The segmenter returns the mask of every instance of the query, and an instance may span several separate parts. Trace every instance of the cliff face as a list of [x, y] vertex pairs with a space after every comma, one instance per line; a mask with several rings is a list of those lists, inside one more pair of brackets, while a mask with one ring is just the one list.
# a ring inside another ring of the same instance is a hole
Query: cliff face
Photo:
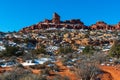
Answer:
[[98, 29], [107, 30], [120, 30], [120, 21], [118, 24], [114, 25], [109, 25], [102, 21], [100, 21], [95, 24], [89, 27], [92, 29], [95, 29], [100, 30]]
[[94, 30], [94, 29], [97, 30], [113, 30], [117, 29], [115, 25], [109, 25], [106, 23], [102, 21], [97, 21], [99, 22], [95, 22], [97, 23], [92, 25], [92, 26], [89, 27]]
[[21, 30], [22, 32], [31, 30], [40, 29], [54, 28], [61, 28], [74, 29], [85, 29], [88, 27], [86, 26], [85, 26], [83, 22], [80, 21], [80, 19], [74, 19], [62, 21], [60, 21], [60, 16], [56, 13], [54, 13], [53, 16], [52, 20], [45, 19], [43, 22], [38, 22], [40, 23], [30, 26], [29, 26], [25, 28], [24, 28]]
[[105, 22], [101, 21], [98, 22], [97, 21], [95, 25], [94, 23], [91, 27], [91, 29], [107, 29], [108, 27], [108, 26]]
[[120, 30], [120, 21], [118, 24], [114, 26], [116, 28], [114, 29]]
[[53, 28], [60, 28], [75, 29], [84, 29], [99, 30], [120, 30], [120, 21], [118, 24], [114, 25], [109, 25], [106, 23], [102, 21], [99, 21], [92, 25], [88, 27], [87, 25], [86, 27], [82, 21], [79, 20], [81, 19], [74, 19], [62, 21], [60, 21], [60, 16], [56, 13], [54, 13], [53, 16], [52, 20], [46, 19], [42, 22], [40, 22], [37, 24], [30, 26], [27, 27], [22, 29], [21, 31], [23, 32], [26, 31], [38, 29], [42, 29]]
[[56, 13], [54, 13], [53, 16], [52, 23], [59, 24], [60, 22], [60, 16]]

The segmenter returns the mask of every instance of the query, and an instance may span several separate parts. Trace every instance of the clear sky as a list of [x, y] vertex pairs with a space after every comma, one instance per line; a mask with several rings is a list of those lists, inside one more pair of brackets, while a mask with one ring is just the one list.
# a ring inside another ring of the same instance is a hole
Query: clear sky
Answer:
[[95, 23], [100, 20], [104, 21], [109, 24], [117, 24], [120, 20], [120, 0], [0, 0], [0, 31], [6, 31], [4, 32], [11, 31], [17, 31], [23, 28], [23, 27], [31, 25], [39, 22], [44, 20], [46, 18], [51, 19], [54, 12], [56, 12], [61, 16], [61, 20], [71, 19], [76, 18], [74, 19], [78, 18], [82, 20], [86, 25], [90, 25]]

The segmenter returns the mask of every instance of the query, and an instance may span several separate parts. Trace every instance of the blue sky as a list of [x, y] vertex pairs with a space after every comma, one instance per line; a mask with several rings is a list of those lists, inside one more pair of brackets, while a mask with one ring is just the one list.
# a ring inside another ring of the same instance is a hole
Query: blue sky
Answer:
[[78, 18], [82, 20], [86, 25], [90, 25], [95, 23], [98, 21], [104, 21], [109, 24], [117, 24], [120, 20], [120, 0], [1, 0], [0, 3], [0, 31], [5, 31], [3, 32], [12, 31], [17, 31], [23, 28], [23, 27], [31, 25], [39, 22], [44, 20], [46, 18], [51, 19], [54, 12], [56, 12], [61, 16], [61, 20], [71, 19], [76, 18], [74, 19]]

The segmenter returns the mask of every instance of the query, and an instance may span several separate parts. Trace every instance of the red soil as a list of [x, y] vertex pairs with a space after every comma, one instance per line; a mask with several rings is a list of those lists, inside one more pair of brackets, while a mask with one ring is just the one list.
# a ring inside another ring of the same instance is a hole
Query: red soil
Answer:
[[108, 73], [104, 73], [101, 78], [101, 80], [113, 80], [112, 76]]
[[[120, 80], [120, 69], [116, 68], [118, 67], [108, 66], [101, 66], [101, 69], [106, 72], [110, 74], [111, 75], [111, 79], [108, 78], [108, 79], [107, 78], [106, 76], [106, 79], [102, 79], [102, 80]], [[105, 78], [105, 75], [104, 76]]]
[[[106, 72], [106, 74], [105, 72], [102, 76], [101, 74], [101, 80], [120, 80], [120, 65], [116, 66], [100, 66], [101, 69]], [[59, 68], [60, 70], [60, 72], [50, 72], [51, 75], [54, 74], [53, 76], [49, 76], [50, 80], [51, 79], [57, 74], [58, 74], [64, 77], [65, 76], [69, 77], [70, 79], [71, 80], [79, 80], [77, 77], [77, 76], [74, 72], [70, 71], [70, 69], [68, 67], [64, 66], [62, 62], [61, 61], [57, 61], [56, 64]], [[10, 71], [13, 69], [11, 67], [7, 67], [3, 68], [0, 67], [0, 73], [2, 73], [6, 71]], [[35, 74], [40, 74], [41, 71], [40, 70], [32, 69], [32, 72]], [[26, 69], [28, 69], [27, 67]]]
[[0, 73], [2, 73], [6, 71], [11, 71], [13, 69], [10, 67], [6, 67], [4, 68], [0, 67]]
[[40, 74], [40, 70], [34, 69], [32, 69], [32, 73], [35, 74]]
[[60, 69], [60, 72], [56, 73], [59, 74], [62, 76], [66, 76], [70, 78], [70, 80], [78, 80], [77, 77], [74, 72], [70, 71], [70, 69], [63, 65], [62, 62], [58, 61], [57, 63], [56, 61], [56, 66], [57, 64]]

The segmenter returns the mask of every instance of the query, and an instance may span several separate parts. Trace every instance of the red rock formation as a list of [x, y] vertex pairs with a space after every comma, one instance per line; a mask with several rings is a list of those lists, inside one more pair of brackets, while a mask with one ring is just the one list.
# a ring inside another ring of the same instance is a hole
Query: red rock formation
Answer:
[[92, 28], [90, 29], [100, 29], [105, 30], [109, 27], [108, 26], [105, 22], [101, 21], [98, 22], [90, 27]]
[[56, 13], [54, 13], [53, 16], [52, 23], [59, 24], [60, 22], [60, 16]]
[[51, 23], [53, 21], [51, 20], [45, 19], [45, 21], [43, 22], [47, 23]]
[[79, 20], [81, 19], [74, 19], [62, 21], [60, 21], [60, 16], [56, 13], [53, 14], [53, 19], [51, 20], [45, 19], [44, 21], [34, 25], [24, 28], [22, 28], [24, 29], [20, 31], [22, 32], [36, 29], [40, 29], [55, 28], [63, 28], [64, 27], [68, 29], [90, 29], [95, 30], [93, 29], [98, 30], [120, 30], [120, 22], [116, 25], [109, 25], [102, 21], [95, 22], [97, 23], [95, 24], [94, 24], [89, 27], [84, 25], [85, 24], [81, 21]]
[[120, 21], [118, 24], [114, 26], [116, 30], [120, 30]]

